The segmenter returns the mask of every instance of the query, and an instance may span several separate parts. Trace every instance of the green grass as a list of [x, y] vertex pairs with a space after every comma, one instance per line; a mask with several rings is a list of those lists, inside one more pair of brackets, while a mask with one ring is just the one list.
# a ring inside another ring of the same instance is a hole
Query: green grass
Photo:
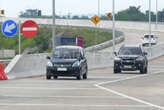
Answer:
[[[105, 41], [113, 39], [112, 38], [112, 33], [108, 32], [104, 32], [103, 30], [93, 29], [83, 28], [79, 28], [61, 27], [57, 27], [56, 30], [56, 34], [58, 34], [62, 32], [68, 32], [72, 33], [68, 36], [75, 37], [79, 36], [82, 37], [83, 37], [85, 46], [86, 47], [101, 43]], [[22, 51], [26, 49], [27, 48], [35, 48], [35, 52], [46, 52], [51, 51], [52, 43], [51, 38], [52, 40], [52, 29], [49, 27], [40, 26], [39, 29], [39, 33], [34, 37], [30, 39], [25, 37], [21, 35], [21, 40], [22, 44], [21, 45]], [[18, 51], [18, 35], [14, 35], [16, 36], [10, 38], [6, 37], [0, 32], [0, 49], [12, 49], [16, 50], [17, 53]]]

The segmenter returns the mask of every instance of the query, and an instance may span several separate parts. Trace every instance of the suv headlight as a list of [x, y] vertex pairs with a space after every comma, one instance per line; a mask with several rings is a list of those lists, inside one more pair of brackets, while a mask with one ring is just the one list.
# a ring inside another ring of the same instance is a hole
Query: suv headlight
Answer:
[[75, 61], [77, 62], [73, 63], [72, 67], [76, 67], [80, 66], [80, 61]]
[[47, 64], [48, 67], [53, 67], [53, 65], [51, 61], [50, 60]]
[[145, 59], [143, 57], [139, 57], [135, 60], [139, 61], [143, 61]]

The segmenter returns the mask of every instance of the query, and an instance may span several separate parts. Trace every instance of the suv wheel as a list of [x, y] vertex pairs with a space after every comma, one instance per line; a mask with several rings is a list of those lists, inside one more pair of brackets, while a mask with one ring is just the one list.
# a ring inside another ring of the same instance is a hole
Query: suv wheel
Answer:
[[77, 79], [80, 80], [82, 79], [80, 74], [79, 76], [78, 74]]
[[48, 70], [47, 69], [46, 75], [46, 79], [49, 79], [47, 80], [51, 79], [50, 71]]
[[83, 73], [83, 79], [87, 79], [88, 68], [86, 66], [86, 71], [84, 75]]
[[59, 77], [55, 75], [54, 74], [54, 79], [57, 79]]
[[82, 79], [82, 75], [80, 74], [82, 74], [82, 70], [80, 70], [80, 72], [78, 76], [77, 77], [78, 80], [81, 80]]
[[48, 75], [47, 74], [46, 79], [50, 80], [48, 79], [51, 79], [51, 77], [52, 76]]
[[143, 74], [145, 73], [145, 68], [143, 67], [140, 68], [140, 73]]
[[114, 67], [114, 73], [121, 73], [121, 71], [120, 67]]
[[146, 65], [145, 70], [144, 72], [147, 73], [147, 67]]

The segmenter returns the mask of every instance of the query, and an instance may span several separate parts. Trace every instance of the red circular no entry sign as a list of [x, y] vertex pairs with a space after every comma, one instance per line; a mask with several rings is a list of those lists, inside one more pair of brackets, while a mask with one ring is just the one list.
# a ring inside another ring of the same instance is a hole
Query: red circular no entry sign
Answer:
[[38, 32], [38, 26], [34, 21], [30, 20], [26, 21], [25, 21], [21, 27], [21, 31], [25, 37], [30, 38], [34, 37]]

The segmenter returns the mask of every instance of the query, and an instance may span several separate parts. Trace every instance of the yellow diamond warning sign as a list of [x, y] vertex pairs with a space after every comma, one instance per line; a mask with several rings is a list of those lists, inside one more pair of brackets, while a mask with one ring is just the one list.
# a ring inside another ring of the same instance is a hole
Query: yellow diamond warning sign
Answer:
[[97, 16], [93, 16], [95, 17], [92, 17], [91, 21], [95, 24], [98, 24], [100, 22], [100, 18]]
[[112, 18], [113, 17], [112, 13], [108, 13], [107, 16], [108, 18]]

